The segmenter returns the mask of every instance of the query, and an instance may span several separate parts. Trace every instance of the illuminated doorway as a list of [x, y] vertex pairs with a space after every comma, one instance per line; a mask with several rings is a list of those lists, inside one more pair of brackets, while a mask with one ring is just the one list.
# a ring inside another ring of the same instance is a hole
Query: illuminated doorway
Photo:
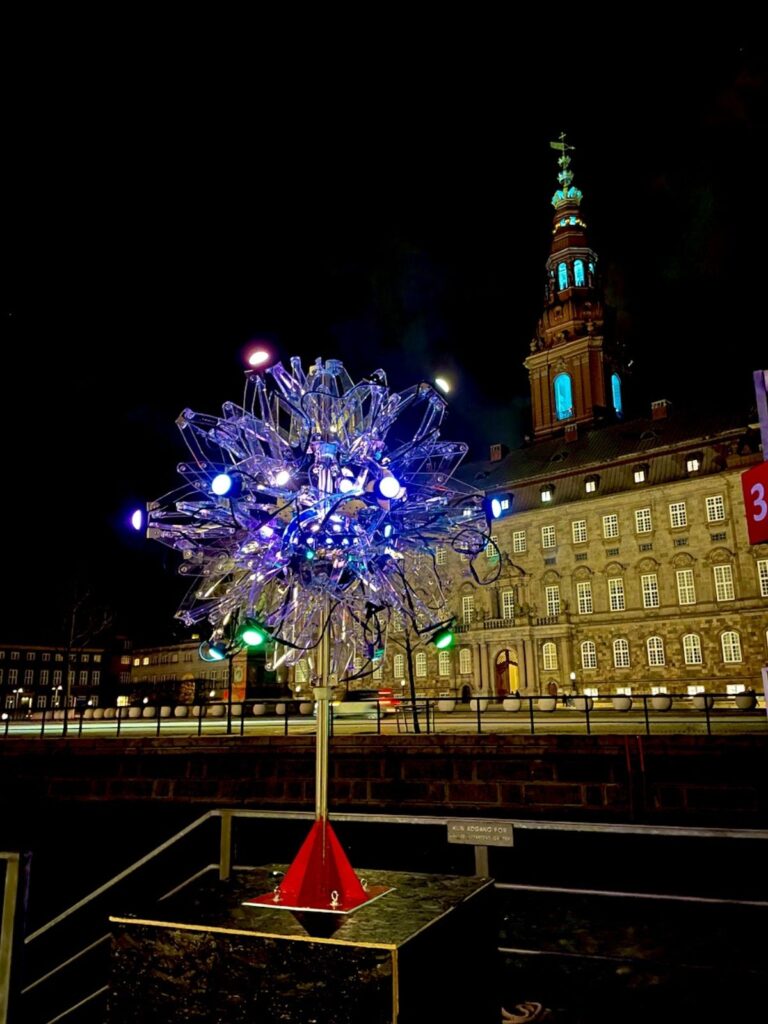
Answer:
[[496, 694], [500, 696], [518, 691], [520, 686], [518, 659], [516, 650], [504, 649], [497, 654], [495, 666]]

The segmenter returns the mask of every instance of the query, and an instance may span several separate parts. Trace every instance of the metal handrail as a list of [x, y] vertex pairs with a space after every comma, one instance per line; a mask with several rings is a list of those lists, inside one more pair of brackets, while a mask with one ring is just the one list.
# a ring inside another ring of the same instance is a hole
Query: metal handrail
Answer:
[[[232, 819], [300, 820], [311, 821], [315, 817], [311, 811], [281, 811], [232, 808], [210, 810], [34, 932], [24, 940], [29, 943], [40, 937], [147, 864], [208, 821], [218, 817], [221, 822], [219, 862], [210, 864], [167, 892], [161, 899], [175, 893], [205, 872], [218, 868], [220, 877], [227, 878], [231, 870]], [[719, 828], [695, 826], [676, 826], [501, 818], [493, 820], [512, 825], [514, 829], [534, 831], [575, 832], [672, 837], [768, 840], [768, 829]], [[335, 822], [367, 824], [438, 826], [447, 827], [449, 822], [461, 821], [470, 824], [487, 820], [481, 818], [465, 817], [348, 812], [334, 812], [332, 816]], [[768, 906], [760, 901], [728, 900], [700, 897], [546, 887], [495, 882], [496, 889], [513, 889], [656, 899], [674, 899], [714, 903], [735, 903], [758, 906]], [[103, 935], [28, 985], [22, 992], [27, 993], [105, 941], [108, 936]], [[103, 986], [47, 1023], [54, 1024], [108, 990]], [[482, 863], [487, 847], [475, 846], [475, 863]], [[0, 855], [11, 860], [19, 855]]]
[[10, 996], [12, 957], [15, 929], [15, 919], [19, 888], [20, 863], [21, 858], [18, 852], [0, 852], [0, 861], [5, 861], [6, 865], [2, 909], [0, 920], [0, 1024], [5, 1024], [8, 1019]]
[[[454, 694], [455, 709], [472, 712], [475, 727], [465, 731], [482, 733], [486, 717], [518, 732], [527, 713], [529, 733], [548, 732], [544, 723], [557, 723], [556, 733], [564, 723], [560, 716], [553, 718], [551, 713], [566, 708], [581, 713], [583, 729], [589, 736], [593, 726], [605, 726], [606, 715], [619, 716], [625, 724], [620, 733], [641, 732], [651, 736], [654, 723], [663, 721], [672, 712], [692, 713], [691, 724], [700, 723], [697, 729], [712, 735], [717, 723], [739, 715], [759, 716], [768, 729], [768, 718], [763, 718], [764, 702], [761, 694], [749, 694], [753, 702], [751, 708], [737, 706], [741, 694], [711, 693], [697, 695], [633, 693], [626, 708], [611, 707], [609, 702], [625, 695], [595, 696], [562, 694], [529, 694], [514, 697], [519, 701], [520, 718], [498, 716], [502, 711], [514, 717], [514, 709], [504, 709], [504, 700], [514, 695], [473, 694], [489, 705], [467, 706]], [[207, 734], [246, 736], [253, 733], [257, 722], [277, 725], [286, 736], [290, 734], [309, 735], [315, 731], [312, 715], [294, 713], [297, 706], [308, 701], [284, 697], [248, 699], [236, 702], [234, 713], [225, 703], [192, 705], [193, 717], [178, 717], [173, 713], [178, 706], [186, 709], [190, 706], [160, 703], [147, 705], [154, 716], [129, 717], [130, 708], [104, 709], [118, 712], [107, 718], [92, 719], [77, 715], [77, 726], [67, 732], [66, 738], [73, 739], [89, 735], [92, 727], [101, 735], [120, 737], [129, 730], [161, 736], [164, 729], [174, 735]], [[457, 714], [445, 719], [438, 703], [446, 697], [417, 696], [418, 709], [425, 714], [426, 732], [458, 731]], [[31, 719], [24, 719], [25, 723], [40, 724], [33, 732], [39, 737], [64, 738], [61, 719], [52, 720], [45, 712], [33, 712]], [[375, 732], [385, 735], [383, 728], [389, 717], [381, 709], [392, 710], [392, 697], [378, 699]], [[395, 721], [402, 723], [404, 715], [413, 711], [413, 701], [403, 696], [395, 696]], [[21, 718], [13, 712], [0, 727], [0, 738], [9, 737], [11, 725]], [[279, 714], [253, 715], [254, 707], [259, 706], [267, 711], [281, 706]], [[654, 702], [661, 696], [669, 698], [668, 709], [654, 707]], [[580, 731], [575, 718], [568, 726], [567, 732]], [[539, 705], [544, 700], [551, 706], [547, 711]], [[209, 714], [214, 707], [217, 715]]]

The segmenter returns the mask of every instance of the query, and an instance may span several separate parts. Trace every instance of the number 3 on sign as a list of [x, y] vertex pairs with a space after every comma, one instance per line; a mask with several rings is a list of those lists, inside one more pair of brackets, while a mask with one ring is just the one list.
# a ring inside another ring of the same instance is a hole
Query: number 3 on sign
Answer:
[[750, 543], [754, 544], [768, 541], [768, 462], [764, 462], [743, 473], [741, 479], [746, 511], [747, 523]]
[[765, 489], [763, 483], [756, 483], [751, 487], [750, 492], [753, 499], [753, 504], [756, 510], [753, 514], [753, 517], [756, 522], [760, 522], [765, 519], [768, 512], [768, 504], [765, 499]]

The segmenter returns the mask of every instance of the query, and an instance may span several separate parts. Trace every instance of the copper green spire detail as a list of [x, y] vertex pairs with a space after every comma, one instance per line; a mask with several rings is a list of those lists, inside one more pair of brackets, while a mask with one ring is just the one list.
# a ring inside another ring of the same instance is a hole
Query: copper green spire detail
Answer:
[[582, 192], [576, 187], [572, 185], [573, 173], [570, 168], [571, 160], [569, 153], [575, 148], [564, 141], [566, 137], [564, 132], [559, 135], [559, 141], [550, 142], [550, 147], [560, 153], [557, 162], [560, 168], [557, 179], [561, 187], [557, 189], [552, 198], [552, 205], [557, 209], [566, 204], [578, 206], [582, 198]]

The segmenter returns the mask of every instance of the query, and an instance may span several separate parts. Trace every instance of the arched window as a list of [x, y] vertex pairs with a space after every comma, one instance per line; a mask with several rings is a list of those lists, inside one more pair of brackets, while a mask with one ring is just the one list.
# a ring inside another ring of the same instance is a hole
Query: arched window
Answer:
[[614, 641], [613, 646], [614, 666], [617, 668], [626, 668], [630, 667], [630, 654], [628, 641], [623, 638]]
[[446, 676], [450, 675], [451, 652], [447, 650], [439, 651], [438, 660], [438, 672], [440, 676]]
[[405, 657], [401, 654], [394, 655], [393, 664], [393, 675], [395, 679], [401, 679], [404, 675], [404, 669]]
[[580, 259], [576, 259], [573, 266], [574, 272], [574, 283], [576, 287], [582, 287], [585, 285], [584, 262]]
[[699, 665], [703, 664], [703, 660], [701, 642], [700, 636], [696, 634], [688, 634], [683, 636], [682, 640], [684, 656], [684, 661], [686, 665]]
[[646, 643], [647, 649], [648, 663], [650, 667], [665, 666], [664, 644], [663, 639], [659, 636], [651, 636]]
[[557, 651], [556, 645], [552, 642], [545, 642], [542, 647], [543, 661], [543, 666], [545, 671], [552, 671], [557, 670], [558, 666]]
[[459, 668], [460, 674], [465, 675], [471, 674], [471, 650], [468, 648], [461, 648], [459, 654]]
[[416, 678], [425, 678], [427, 673], [427, 657], [425, 652], [417, 652], [414, 658], [415, 674]]
[[623, 408], [621, 390], [621, 381], [619, 375], [614, 372], [611, 377], [611, 390], [613, 407], [616, 415], [620, 417], [623, 413]]
[[567, 264], [563, 262], [558, 265], [558, 288], [562, 291], [568, 287], [568, 273]]
[[556, 417], [559, 421], [573, 417], [573, 408], [572, 387], [570, 375], [566, 373], [560, 373], [553, 379]]
[[726, 631], [721, 636], [721, 644], [724, 663], [742, 663], [742, 652], [739, 632], [734, 631]]
[[581, 643], [581, 661], [583, 669], [593, 669], [597, 668], [596, 644], [592, 641], [585, 641]]

